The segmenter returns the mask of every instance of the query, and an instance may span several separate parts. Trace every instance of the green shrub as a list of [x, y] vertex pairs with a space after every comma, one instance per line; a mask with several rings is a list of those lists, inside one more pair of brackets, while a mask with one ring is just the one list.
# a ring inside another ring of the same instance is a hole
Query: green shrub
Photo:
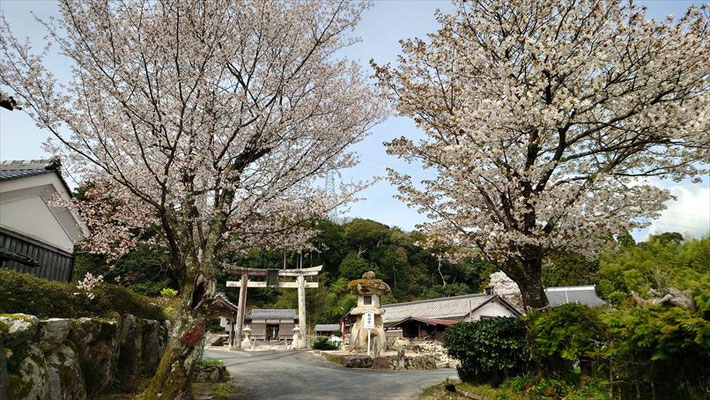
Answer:
[[608, 362], [616, 381], [621, 382], [615, 386], [617, 390], [632, 397], [639, 394], [644, 397], [699, 399], [707, 397], [710, 392], [710, 376], [707, 372], [707, 367], [710, 363], [710, 322], [686, 310], [676, 307], [651, 306], [616, 310], [603, 314], [602, 319], [606, 326], [609, 338], [603, 346], [602, 355]]
[[522, 392], [527, 390], [533, 384], [532, 377], [528, 374], [520, 375], [508, 378], [502, 383], [500, 387], [510, 389], [517, 392]]
[[495, 385], [499, 384], [507, 377], [513, 376], [526, 372], [529, 358], [526, 343], [526, 330], [524, 322], [518, 318], [504, 318], [500, 317], [474, 322], [460, 322], [447, 328], [444, 338], [444, 345], [447, 349], [448, 354], [460, 361], [458, 372], [462, 381], [469, 382], [487, 382]]
[[74, 284], [51, 281], [26, 273], [5, 269], [0, 269], [0, 313], [22, 313], [34, 315], [40, 318], [114, 317], [118, 314], [132, 314], [140, 318], [162, 320], [166, 319], [162, 309], [152, 304], [150, 298], [135, 293], [124, 287], [103, 283], [94, 289], [95, 299], [90, 299], [83, 295], [75, 295], [76, 289]]
[[[102, 284], [94, 290], [95, 299], [89, 301], [93, 303], [93, 312], [97, 315], [110, 315], [111, 313], [126, 314], [132, 314], [140, 318], [158, 320], [165, 320], [166, 317], [162, 309], [152, 304], [151, 298], [138, 294], [126, 287], [106, 284]], [[83, 300], [88, 300], [85, 296], [76, 296]], [[90, 305], [87, 311], [92, 310]]]
[[585, 400], [589, 399], [600, 400], [610, 400], [611, 398], [609, 392], [609, 384], [604, 378], [593, 378], [584, 380], [580, 386], [569, 392], [565, 398], [568, 400]]
[[0, 313], [23, 313], [35, 315], [41, 318], [48, 317], [73, 317], [77, 315], [75, 308], [76, 304], [74, 293], [74, 288], [67, 284], [39, 278], [34, 275], [6, 269], [0, 269]]
[[575, 379], [576, 366], [580, 367], [583, 375], [591, 374], [592, 365], [598, 356], [598, 352], [604, 339], [604, 328], [599, 316], [602, 309], [598, 308], [593, 309], [585, 305], [571, 303], [543, 312], [531, 312], [524, 317], [528, 328], [528, 345], [531, 357], [540, 373], [549, 376], [555, 375], [571, 382]]
[[557, 399], [565, 397], [572, 388], [572, 386], [566, 381], [562, 379], [547, 378], [543, 378], [531, 387], [532, 392], [539, 398], [550, 398]]
[[178, 293], [177, 290], [169, 288], [164, 288], [160, 291], [160, 295], [166, 297], [176, 297]]
[[324, 337], [319, 337], [312, 345], [312, 349], [319, 350], [337, 350], [339, 347], [328, 340], [328, 338]]

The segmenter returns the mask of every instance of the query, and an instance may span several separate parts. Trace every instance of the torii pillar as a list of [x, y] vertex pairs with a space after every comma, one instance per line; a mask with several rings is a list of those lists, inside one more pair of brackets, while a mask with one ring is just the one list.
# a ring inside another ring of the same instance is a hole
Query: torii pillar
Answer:
[[[274, 270], [236, 267], [227, 267], [227, 271], [241, 274], [241, 281], [226, 281], [226, 287], [240, 287], [240, 295], [238, 305], [238, 311], [235, 347], [240, 349], [241, 343], [241, 335], [243, 330], [246, 301], [247, 288], [251, 287], [256, 288], [272, 287], [285, 288], [296, 288], [298, 291], [298, 313], [300, 336], [299, 343], [294, 343], [294, 347], [300, 349], [304, 349], [308, 347], [306, 332], [306, 313], [305, 288], [318, 288], [318, 282], [306, 282], [305, 276], [317, 276], [324, 266], [320, 266], [300, 269], [288, 269]], [[262, 276], [295, 277], [297, 282], [283, 282], [279, 279], [274, 283], [270, 278], [268, 282], [249, 280], [248, 275], [257, 276]]]
[[241, 347], [243, 326], [244, 326], [246, 296], [247, 292], [248, 276], [245, 272], [241, 275], [240, 286], [240, 290], [238, 302], [237, 325], [236, 333], [232, 339], [230, 346], [239, 348]]

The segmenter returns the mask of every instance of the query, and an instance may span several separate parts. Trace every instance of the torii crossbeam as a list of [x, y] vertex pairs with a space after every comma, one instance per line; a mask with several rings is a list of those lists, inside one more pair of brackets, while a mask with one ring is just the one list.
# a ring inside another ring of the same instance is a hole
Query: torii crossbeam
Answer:
[[[318, 288], [318, 282], [305, 282], [305, 276], [317, 276], [324, 266], [320, 266], [297, 269], [267, 269], [247, 268], [231, 266], [224, 267], [228, 272], [241, 275], [240, 281], [226, 281], [226, 287], [240, 287], [240, 292], [238, 304], [237, 327], [235, 335], [235, 345], [238, 349], [241, 345], [241, 336], [244, 324], [246, 301], [247, 287], [258, 288], [271, 287], [284, 288], [294, 288], [298, 289], [298, 313], [300, 336], [299, 343], [294, 344], [296, 348], [305, 348], [307, 344], [306, 341], [306, 315], [305, 288]], [[254, 276], [265, 276], [268, 278], [266, 282], [254, 281], [249, 280], [249, 275]], [[281, 282], [280, 277], [295, 277], [297, 282]]]

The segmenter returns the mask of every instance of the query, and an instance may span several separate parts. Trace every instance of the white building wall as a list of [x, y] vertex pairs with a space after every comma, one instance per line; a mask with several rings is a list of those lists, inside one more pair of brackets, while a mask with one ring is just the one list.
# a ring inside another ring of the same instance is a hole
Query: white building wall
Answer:
[[10, 230], [51, 245], [70, 253], [73, 251], [73, 244], [68, 235], [57, 221], [42, 198], [38, 195], [33, 197], [11, 202], [4, 203], [0, 203], [0, 226]]
[[41, 175], [0, 182], [0, 227], [28, 237], [71, 253], [73, 252], [73, 240], [79, 239], [82, 234], [81, 229], [77, 224], [76, 219], [68, 209], [50, 207], [47, 203], [52, 195], [59, 194], [63, 199], [68, 199], [69, 195], [56, 174], [45, 174]]
[[508, 317], [517, 315], [497, 301], [491, 301], [473, 312], [471, 315], [471, 320], [476, 321], [480, 320], [482, 316], [489, 317]]

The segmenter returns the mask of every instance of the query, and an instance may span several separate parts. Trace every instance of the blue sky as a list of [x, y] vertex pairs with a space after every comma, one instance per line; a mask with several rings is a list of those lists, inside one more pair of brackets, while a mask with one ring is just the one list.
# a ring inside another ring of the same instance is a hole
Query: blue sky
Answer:
[[[405, 38], [422, 37], [438, 28], [434, 13], [437, 8], [445, 12], [454, 9], [449, 1], [413, 0], [375, 1], [374, 6], [365, 13], [354, 34], [363, 40], [343, 52], [346, 57], [361, 61], [369, 74], [369, 60], [373, 59], [380, 64], [394, 61], [400, 49], [398, 41]], [[347, 182], [368, 179], [374, 176], [385, 176], [387, 166], [403, 171], [416, 178], [431, 178], [431, 173], [387, 155], [382, 143], [403, 135], [415, 138], [424, 136], [410, 119], [393, 116], [373, 129], [371, 136], [352, 148], [360, 155], [361, 162], [357, 167], [344, 171], [340, 179]], [[650, 232], [675, 231], [696, 236], [707, 234], [710, 229], [710, 180], [706, 177], [701, 184], [662, 182], [655, 182], [671, 190], [679, 200], [667, 203], [668, 209], [650, 228], [633, 233], [637, 240], [643, 240]], [[409, 230], [426, 218], [393, 197], [397, 191], [385, 180], [381, 180], [360, 194], [365, 199], [352, 205], [346, 216], [368, 218]], [[40, 158], [49, 156], [41, 148], [41, 143], [48, 137], [24, 113], [0, 111], [0, 159], [17, 159]], [[56, 4], [51, 1], [1, 0], [0, 9], [19, 37], [27, 37], [39, 46], [45, 34], [42, 27], [35, 22], [30, 10], [43, 18], [58, 15]], [[697, 1], [665, 0], [661, 1], [636, 1], [647, 6], [649, 15], [653, 18], [662, 18], [669, 14], [682, 14], [689, 5], [702, 3]], [[48, 59], [55, 64], [52, 68], [60, 79], [68, 78], [67, 62], [58, 56]]]

